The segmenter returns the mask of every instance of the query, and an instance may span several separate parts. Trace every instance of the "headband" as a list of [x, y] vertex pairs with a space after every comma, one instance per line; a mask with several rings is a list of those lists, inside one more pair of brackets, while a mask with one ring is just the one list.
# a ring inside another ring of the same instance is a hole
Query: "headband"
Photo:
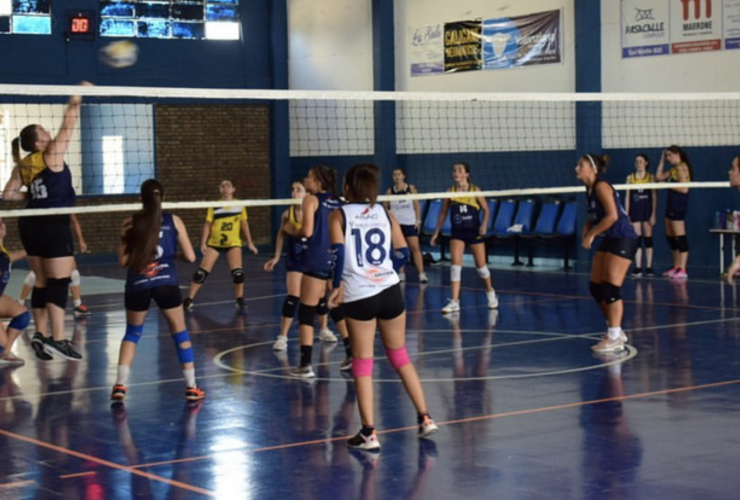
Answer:
[[598, 169], [593, 158], [590, 154], [586, 154], [585, 156], [587, 157], [591, 164], [594, 169], [594, 170], [598, 171]]

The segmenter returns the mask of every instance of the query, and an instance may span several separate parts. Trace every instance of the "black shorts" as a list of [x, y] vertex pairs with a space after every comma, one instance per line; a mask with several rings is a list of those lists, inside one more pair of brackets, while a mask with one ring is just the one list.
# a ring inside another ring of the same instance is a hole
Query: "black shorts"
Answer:
[[629, 260], [633, 259], [638, 248], [639, 244], [639, 240], [636, 238], [604, 238], [597, 249], [597, 252], [607, 252]]
[[479, 229], [458, 229], [452, 228], [451, 240], [459, 240], [463, 241], [467, 245], [471, 245], [475, 244], [484, 243], [484, 237], [480, 233]]
[[665, 214], [665, 217], [670, 220], [675, 221], [685, 221], [686, 215], [686, 208], [680, 209], [673, 209], [669, 210], [667, 207]]
[[330, 271], [303, 271], [303, 274], [310, 277], [317, 279], [326, 281], [330, 279], [332, 275]]
[[401, 315], [405, 310], [404, 298], [401, 289], [400, 284], [396, 284], [371, 297], [350, 302], [344, 304], [344, 317], [360, 321], [368, 321], [373, 319], [386, 320], [391, 320]]
[[218, 247], [210, 245], [207, 245], [207, 247], [215, 250], [219, 252], [220, 256], [221, 255], [228, 252], [229, 251], [234, 248], [241, 248], [236, 246], [228, 247]]
[[419, 234], [416, 225], [400, 225], [404, 237], [418, 237]]
[[70, 226], [70, 215], [55, 215], [48, 216], [21, 217], [18, 222], [18, 227], [22, 244], [28, 255], [32, 257], [51, 258], [74, 256], [74, 246]]
[[164, 285], [138, 291], [125, 293], [125, 307], [127, 310], [140, 312], [149, 310], [151, 300], [154, 300], [160, 310], [165, 310], [175, 308], [182, 305], [182, 296], [178, 285]]

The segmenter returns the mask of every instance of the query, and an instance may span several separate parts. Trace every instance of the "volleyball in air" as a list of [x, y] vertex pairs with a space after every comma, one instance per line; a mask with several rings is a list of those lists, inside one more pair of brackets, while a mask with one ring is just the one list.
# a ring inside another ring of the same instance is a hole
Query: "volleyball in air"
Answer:
[[112, 68], [118, 69], [130, 67], [136, 63], [138, 58], [138, 46], [134, 43], [127, 40], [110, 43], [101, 48], [99, 54], [100, 60], [106, 65]]

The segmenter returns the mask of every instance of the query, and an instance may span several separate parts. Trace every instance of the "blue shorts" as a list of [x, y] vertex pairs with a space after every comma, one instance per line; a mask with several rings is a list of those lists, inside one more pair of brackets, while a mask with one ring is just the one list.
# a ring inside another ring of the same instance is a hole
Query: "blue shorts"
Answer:
[[463, 241], [467, 245], [472, 245], [477, 244], [484, 243], [484, 237], [480, 233], [478, 229], [457, 229], [453, 227], [451, 237], [452, 240], [459, 240]]
[[404, 237], [418, 237], [419, 234], [416, 225], [400, 225]]

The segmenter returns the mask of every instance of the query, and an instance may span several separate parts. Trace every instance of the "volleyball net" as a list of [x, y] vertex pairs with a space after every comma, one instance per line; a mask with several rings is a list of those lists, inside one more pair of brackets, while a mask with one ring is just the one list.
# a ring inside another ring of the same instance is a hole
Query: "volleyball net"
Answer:
[[[61, 123], [68, 98], [72, 93], [83, 96], [81, 115], [66, 156], [78, 197], [78, 206], [57, 213], [103, 214], [138, 210], [138, 187], [147, 178], [156, 177], [166, 186], [166, 209], [183, 210], [222, 206], [217, 188], [222, 179], [231, 179], [236, 188], [237, 205], [247, 206], [266, 235], [275, 231], [270, 226], [270, 208], [296, 203], [289, 198], [290, 181], [302, 179], [311, 165], [327, 164], [341, 173], [355, 163], [375, 163], [383, 170], [383, 192], [390, 186], [392, 171], [401, 167], [420, 194], [408, 197], [424, 200], [454, 196], [444, 191], [452, 184], [451, 167], [459, 161], [470, 165], [472, 182], [484, 191], [480, 195], [491, 198], [558, 196], [574, 196], [585, 191], [573, 172], [579, 155], [607, 153], [611, 159], [608, 177], [621, 189], [665, 189], [676, 184], [622, 185], [633, 169], [635, 154], [647, 154], [653, 173], [665, 148], [675, 143], [689, 152], [695, 174], [689, 188], [727, 188], [727, 172], [732, 158], [740, 152], [740, 93], [714, 94], [588, 94], [343, 92], [71, 86], [0, 85], [0, 184], [5, 185], [14, 166], [10, 143], [27, 124], [41, 124], [54, 135]], [[21, 217], [37, 213], [10, 202], [2, 202], [0, 217]], [[715, 205], [705, 207], [710, 216], [729, 202], [722, 195]], [[199, 212], [192, 221], [203, 220]]]

